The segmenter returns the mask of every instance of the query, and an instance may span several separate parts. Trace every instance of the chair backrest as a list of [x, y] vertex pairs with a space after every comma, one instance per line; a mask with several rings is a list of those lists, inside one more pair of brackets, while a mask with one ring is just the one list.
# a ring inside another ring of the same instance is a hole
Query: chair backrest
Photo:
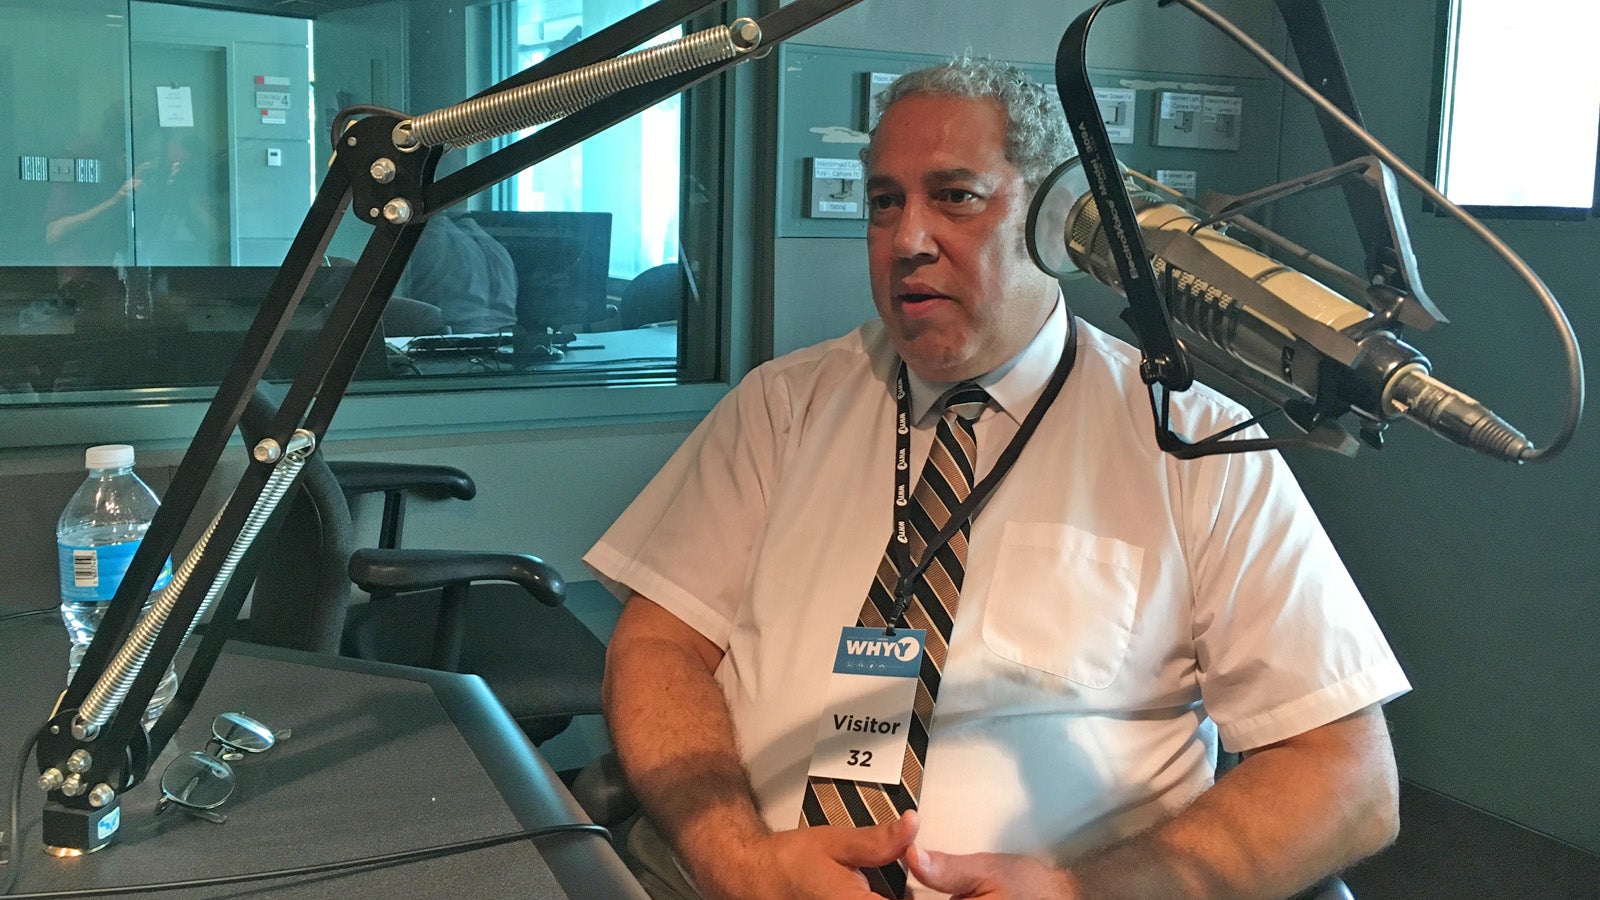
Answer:
[[[348, 576], [348, 561], [354, 550], [354, 533], [348, 504], [333, 474], [319, 451], [311, 456], [301, 472], [298, 481], [260, 537], [259, 562], [248, 619], [241, 622], [237, 634], [244, 640], [320, 653], [337, 654], [354, 588]], [[240, 421], [240, 430], [249, 446], [265, 436], [278, 410], [273, 388], [263, 383], [251, 398]]]
[[624, 289], [617, 305], [622, 328], [636, 328], [645, 325], [680, 320], [686, 286], [682, 267], [677, 263], [668, 263], [640, 272]]

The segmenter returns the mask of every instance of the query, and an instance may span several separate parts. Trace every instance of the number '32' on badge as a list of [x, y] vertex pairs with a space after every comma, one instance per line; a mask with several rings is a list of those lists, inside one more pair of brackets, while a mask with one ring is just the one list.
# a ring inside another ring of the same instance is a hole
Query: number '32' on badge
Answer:
[[925, 629], [899, 629], [887, 636], [882, 628], [847, 627], [842, 630], [827, 694], [827, 703], [819, 725], [809, 775], [885, 784], [899, 784], [924, 648]]

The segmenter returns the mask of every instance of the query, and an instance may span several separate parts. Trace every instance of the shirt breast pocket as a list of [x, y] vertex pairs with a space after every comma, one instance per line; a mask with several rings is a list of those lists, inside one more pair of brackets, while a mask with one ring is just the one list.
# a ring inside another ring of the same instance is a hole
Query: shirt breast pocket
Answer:
[[1003, 659], [1098, 690], [1111, 685], [1128, 654], [1137, 602], [1143, 549], [1064, 524], [1008, 522], [1005, 529], [983, 616], [983, 636], [989, 650]]

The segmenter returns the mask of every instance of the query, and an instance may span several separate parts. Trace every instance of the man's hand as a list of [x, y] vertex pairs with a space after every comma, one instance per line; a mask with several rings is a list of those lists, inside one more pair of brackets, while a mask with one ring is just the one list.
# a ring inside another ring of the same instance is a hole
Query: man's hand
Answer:
[[1071, 862], [1070, 870], [1056, 870], [1030, 858], [997, 854], [949, 855], [912, 849], [907, 858], [912, 872], [923, 884], [958, 898], [1081, 897], [1139, 900], [1151, 897], [1225, 898], [1282, 898], [1379, 849], [1393, 839], [1397, 823], [1397, 787], [1393, 758], [1380, 709], [1375, 705], [1337, 721], [1247, 753], [1244, 761], [1171, 819]]
[[890, 864], [907, 853], [917, 832], [917, 814], [912, 810], [894, 822], [864, 828], [821, 826], [771, 833], [749, 847], [736, 863], [742, 871], [733, 884], [723, 881], [716, 893], [734, 897], [824, 898], [828, 900], [880, 900], [859, 870]]
[[1048, 898], [1052, 900], [1070, 900], [1079, 896], [1075, 882], [1068, 873], [1026, 856], [992, 853], [948, 854], [913, 846], [906, 854], [906, 861], [913, 875], [926, 887], [950, 894], [953, 900], [1019, 900], [1023, 898]]
[[706, 895], [712, 898], [874, 898], [859, 870], [899, 860], [915, 840], [918, 820], [914, 812], [873, 828], [822, 827], [772, 832], [761, 818], [738, 755], [725, 701], [712, 675], [721, 660], [722, 650], [664, 609], [636, 593], [625, 607], [609, 645], [603, 695], [618, 759], [647, 813]]

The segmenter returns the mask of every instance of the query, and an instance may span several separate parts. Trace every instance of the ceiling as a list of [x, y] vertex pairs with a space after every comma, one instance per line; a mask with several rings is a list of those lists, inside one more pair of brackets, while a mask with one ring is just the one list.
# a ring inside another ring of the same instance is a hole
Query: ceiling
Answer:
[[313, 19], [324, 14], [370, 6], [388, 0], [161, 0], [175, 5], [192, 6], [273, 15]]

